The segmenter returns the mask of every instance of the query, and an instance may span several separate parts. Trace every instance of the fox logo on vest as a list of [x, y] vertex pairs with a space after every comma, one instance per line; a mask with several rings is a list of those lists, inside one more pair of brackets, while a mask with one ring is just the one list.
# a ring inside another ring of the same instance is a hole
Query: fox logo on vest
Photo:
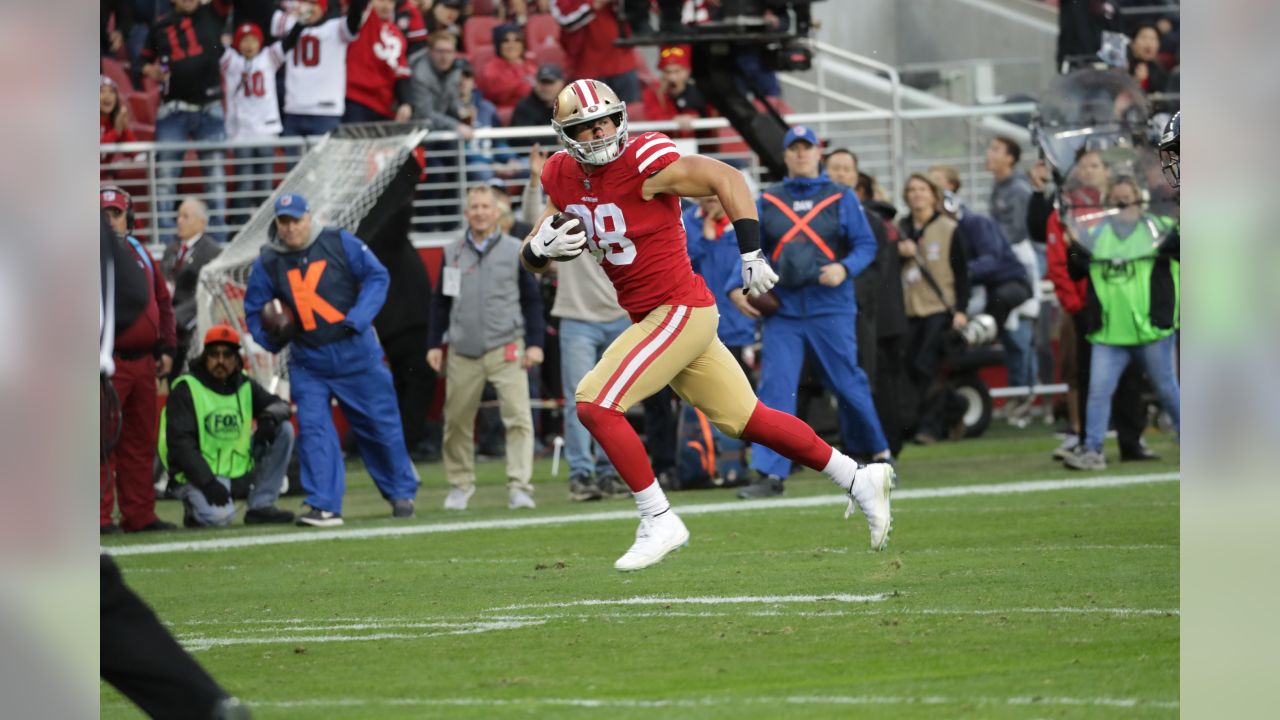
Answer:
[[204, 429], [210, 437], [221, 440], [234, 439], [241, 433], [241, 419], [239, 415], [232, 413], [209, 412], [203, 419]]
[[345, 319], [345, 314], [332, 306], [316, 291], [327, 266], [327, 260], [319, 260], [307, 266], [305, 275], [297, 268], [288, 269], [287, 275], [293, 300], [298, 312], [299, 319], [305, 331], [315, 330], [317, 326], [316, 318], [317, 314], [328, 323], [335, 324]]

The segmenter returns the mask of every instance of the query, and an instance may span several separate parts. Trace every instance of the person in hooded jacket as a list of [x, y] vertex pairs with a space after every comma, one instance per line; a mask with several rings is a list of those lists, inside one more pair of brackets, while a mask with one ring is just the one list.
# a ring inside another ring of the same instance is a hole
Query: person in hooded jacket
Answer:
[[[343, 455], [331, 416], [330, 397], [336, 398], [355, 435], [368, 472], [398, 519], [412, 517], [419, 479], [406, 450], [391, 373], [383, 362], [384, 351], [371, 324], [386, 299], [390, 275], [362, 240], [342, 228], [314, 224], [305, 197], [287, 192], [275, 200], [275, 222], [269, 231], [269, 239], [251, 269], [244, 301], [246, 321], [253, 338], [268, 351], [277, 352], [292, 344], [288, 362], [291, 391], [298, 410], [301, 481], [310, 510], [297, 518], [300, 525], [331, 527], [343, 524], [341, 512], [345, 484]], [[290, 334], [283, 336], [263, 326], [263, 308], [274, 299], [282, 300], [295, 318]]]

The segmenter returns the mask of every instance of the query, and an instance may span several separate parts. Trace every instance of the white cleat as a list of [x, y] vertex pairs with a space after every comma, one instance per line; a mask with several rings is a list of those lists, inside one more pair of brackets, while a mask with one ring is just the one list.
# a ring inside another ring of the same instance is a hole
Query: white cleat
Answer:
[[670, 553], [687, 544], [689, 537], [689, 532], [674, 510], [669, 510], [655, 517], [642, 517], [636, 533], [635, 543], [615, 563], [615, 569], [622, 571], [636, 571], [655, 565]]
[[874, 463], [857, 469], [849, 495], [850, 499], [845, 514], [847, 520], [857, 507], [866, 516], [870, 532], [870, 545], [873, 550], [879, 551], [886, 548], [892, 523], [890, 501], [891, 490], [896, 483], [896, 474], [894, 469], [889, 463]]

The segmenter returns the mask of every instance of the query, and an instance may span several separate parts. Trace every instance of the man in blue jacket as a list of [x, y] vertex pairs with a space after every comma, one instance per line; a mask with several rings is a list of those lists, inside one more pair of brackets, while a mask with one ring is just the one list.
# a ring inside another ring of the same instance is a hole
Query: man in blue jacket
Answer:
[[[762, 249], [781, 278], [774, 290], [780, 307], [763, 322], [763, 359], [759, 398], [766, 405], [792, 414], [795, 410], [797, 388], [807, 349], [841, 402], [853, 412], [842, 413], [842, 422], [853, 424], [844, 432], [862, 447], [874, 448], [874, 460], [889, 459], [888, 445], [874, 408], [867, 376], [857, 364], [856, 315], [853, 280], [876, 256], [877, 244], [853, 190], [833, 182], [821, 168], [821, 150], [814, 130], [802, 125], [789, 130], [784, 139], [787, 178], [766, 190], [758, 201]], [[780, 496], [791, 462], [760, 444], [752, 445], [751, 466], [762, 478], [739, 492], [741, 498]], [[747, 302], [740, 291], [733, 294], [735, 304], [749, 315]]]
[[[345, 486], [341, 446], [331, 419], [330, 397], [336, 398], [355, 434], [365, 465], [384, 498], [392, 504], [394, 518], [413, 517], [418, 478], [405, 447], [393, 382], [372, 324], [386, 297], [389, 281], [388, 272], [362, 241], [342, 228], [314, 226], [305, 197], [291, 193], [279, 196], [275, 204], [276, 219], [267, 241], [251, 270], [244, 300], [247, 325], [256, 342], [275, 353], [292, 341], [289, 363], [290, 384], [300, 429], [299, 454], [302, 483], [310, 510], [297, 518], [300, 525], [328, 527], [342, 525], [341, 509]], [[262, 328], [261, 309], [276, 297], [289, 306], [296, 320], [293, 337], [278, 337]]]
[[701, 198], [698, 203], [685, 211], [683, 217], [689, 255], [695, 272], [702, 275], [709, 289], [714, 290], [716, 303], [720, 318], [716, 334], [751, 378], [751, 371], [743, 356], [744, 349], [755, 342], [757, 320], [759, 313], [749, 306], [751, 314], [738, 313], [730, 294], [741, 290], [741, 260], [734, 229], [718, 197]]

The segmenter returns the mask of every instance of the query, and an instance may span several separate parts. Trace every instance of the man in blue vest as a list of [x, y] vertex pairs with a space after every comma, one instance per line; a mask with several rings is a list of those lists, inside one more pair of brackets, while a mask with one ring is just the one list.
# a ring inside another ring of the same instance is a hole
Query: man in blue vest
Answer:
[[240, 335], [229, 325], [212, 326], [204, 337], [202, 354], [192, 362], [189, 372], [175, 379], [160, 420], [158, 453], [184, 505], [185, 527], [228, 526], [235, 517], [235, 506], [231, 496], [248, 497], [245, 524], [292, 523], [295, 514], [275, 507], [294, 446], [293, 428], [288, 422], [291, 412], [288, 402], [270, 393], [243, 372]]
[[[289, 192], [275, 200], [276, 223], [268, 230], [269, 238], [251, 269], [244, 301], [247, 325], [256, 342], [273, 353], [293, 342], [288, 364], [291, 390], [298, 411], [300, 476], [310, 510], [297, 518], [300, 525], [331, 527], [343, 524], [341, 511], [345, 485], [343, 455], [331, 417], [330, 398], [336, 398], [355, 434], [365, 465], [384, 498], [392, 504], [393, 518], [413, 517], [418, 478], [405, 447], [393, 382], [372, 324], [387, 295], [389, 274], [364, 243], [345, 229], [314, 225], [305, 197]], [[262, 328], [262, 307], [277, 297], [289, 307], [296, 321], [292, 337], [276, 337]]]
[[[764, 320], [762, 338], [762, 371], [758, 395], [763, 404], [787, 413], [795, 412], [796, 394], [806, 351], [810, 352], [838, 399], [852, 411], [842, 414], [842, 422], [854, 424], [843, 433], [856, 440], [859, 448], [874, 448], [873, 460], [888, 460], [890, 453], [872, 401], [867, 374], [857, 365], [856, 314], [853, 279], [874, 260], [878, 247], [854, 191], [833, 182], [821, 168], [821, 150], [814, 130], [802, 125], [789, 130], [784, 139], [784, 157], [789, 176], [764, 192], [758, 202], [762, 248], [780, 277], [774, 292], [780, 304], [776, 312]], [[761, 476], [757, 482], [738, 491], [741, 498], [768, 497], [783, 494], [783, 482], [790, 472], [791, 461], [759, 444], [752, 444], [751, 465]], [[748, 303], [740, 291], [733, 294], [735, 304], [749, 316]]]

